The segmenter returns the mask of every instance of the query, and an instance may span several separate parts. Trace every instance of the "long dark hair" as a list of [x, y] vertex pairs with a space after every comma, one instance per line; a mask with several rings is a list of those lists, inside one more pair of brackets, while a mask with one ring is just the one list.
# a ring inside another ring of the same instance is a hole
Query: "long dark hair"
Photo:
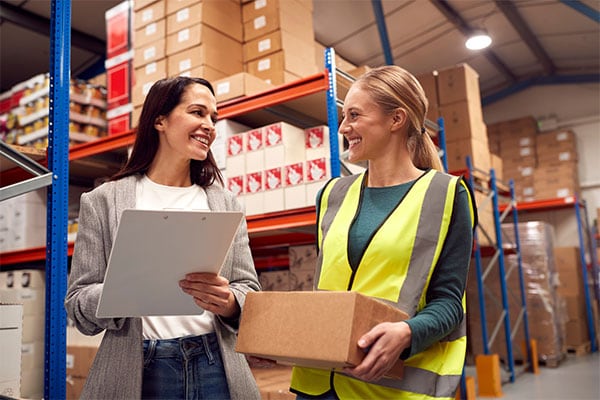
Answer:
[[[156, 119], [160, 116], [167, 116], [180, 102], [185, 89], [192, 84], [199, 84], [208, 88], [214, 96], [214, 90], [210, 82], [202, 78], [177, 76], [172, 78], [161, 79], [154, 83], [146, 97], [144, 102], [136, 131], [136, 136], [131, 155], [122, 169], [109, 179], [115, 180], [136, 174], [143, 174], [147, 172], [158, 150], [159, 144], [159, 135], [154, 126]], [[191, 182], [202, 187], [211, 186], [216, 180], [223, 186], [223, 178], [210, 149], [205, 160], [191, 160], [190, 167]]]

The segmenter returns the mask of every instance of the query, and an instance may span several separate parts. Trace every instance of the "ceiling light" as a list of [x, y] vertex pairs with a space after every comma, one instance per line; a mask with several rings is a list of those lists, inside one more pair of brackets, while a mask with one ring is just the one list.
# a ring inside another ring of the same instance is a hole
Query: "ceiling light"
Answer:
[[491, 44], [492, 40], [490, 36], [486, 32], [480, 31], [474, 31], [470, 36], [465, 43], [466, 47], [471, 50], [480, 50], [486, 48]]

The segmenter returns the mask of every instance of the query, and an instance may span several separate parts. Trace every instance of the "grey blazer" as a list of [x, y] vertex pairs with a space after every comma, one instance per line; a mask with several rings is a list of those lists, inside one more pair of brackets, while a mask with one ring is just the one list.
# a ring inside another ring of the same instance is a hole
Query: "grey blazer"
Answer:
[[[69, 316], [81, 332], [87, 335], [95, 335], [105, 330], [104, 336], [88, 376], [81, 398], [88, 399], [139, 399], [141, 395], [143, 360], [142, 339], [142, 322], [140, 318], [113, 318], [99, 319], [95, 316], [108, 260], [119, 219], [124, 208], [135, 208], [135, 175], [116, 181], [107, 182], [80, 197], [79, 229], [74, 249], [65, 304]], [[215, 320], [215, 330], [218, 337], [232, 399], [260, 399], [260, 394], [245, 357], [234, 350], [237, 334], [237, 321], [227, 321], [217, 316]], [[246, 292], [260, 290], [249, 245], [246, 222], [243, 221], [222, 269], [222, 275], [229, 279], [231, 289], [239, 304], [243, 308]], [[241, 206], [232, 194], [215, 183], [206, 189], [210, 209], [214, 211], [241, 210]]]

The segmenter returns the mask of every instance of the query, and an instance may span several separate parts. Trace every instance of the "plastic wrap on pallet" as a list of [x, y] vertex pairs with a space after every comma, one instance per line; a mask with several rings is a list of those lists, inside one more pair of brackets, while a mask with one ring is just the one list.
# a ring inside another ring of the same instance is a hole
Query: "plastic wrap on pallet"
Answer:
[[[538, 342], [538, 352], [540, 361], [551, 363], [559, 360], [563, 357], [564, 320], [564, 307], [557, 293], [558, 277], [554, 255], [554, 229], [552, 225], [539, 221], [519, 223], [519, 237], [529, 325], [530, 337]], [[507, 264], [507, 269], [512, 268], [516, 270], [507, 283], [518, 294], [519, 283], [517, 270], [518, 262], [516, 254], [510, 254], [506, 256]], [[503, 234], [514, 244], [514, 224], [503, 224], [502, 228]], [[518, 344], [524, 340], [524, 335], [517, 336]]]
[[[524, 284], [524, 290], [526, 297], [530, 339], [535, 339], [538, 344], [538, 357], [540, 361], [550, 365], [560, 360], [563, 355], [562, 345], [564, 334], [564, 307], [556, 294], [557, 276], [554, 258], [554, 231], [552, 226], [543, 222], [535, 222], [519, 223], [519, 234]], [[516, 363], [526, 360], [524, 348], [525, 339], [523, 322], [517, 327], [522, 306], [517, 255], [506, 250], [504, 258], [508, 305], [508, 315], [510, 316], [511, 330], [516, 331], [512, 342], [513, 356]], [[486, 323], [488, 335], [493, 332], [496, 325], [503, 317], [502, 301], [500, 280], [497, 260], [485, 280], [485, 301]], [[468, 316], [470, 341], [469, 349], [473, 355], [484, 353], [481, 333], [482, 321], [480, 314], [476, 280], [473, 261], [467, 289]], [[490, 353], [499, 354], [500, 358], [507, 360], [506, 344], [504, 336], [500, 334], [492, 341], [488, 338]], [[510, 250], [515, 248], [514, 224], [502, 224], [503, 248]], [[483, 269], [494, 259], [485, 257], [482, 261]]]

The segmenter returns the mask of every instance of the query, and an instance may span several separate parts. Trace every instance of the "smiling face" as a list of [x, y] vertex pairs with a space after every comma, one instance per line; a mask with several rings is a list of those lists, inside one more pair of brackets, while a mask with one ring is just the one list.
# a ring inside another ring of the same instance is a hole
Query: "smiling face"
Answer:
[[185, 90], [178, 105], [166, 116], [158, 117], [154, 125], [159, 134], [160, 140], [159, 153], [173, 162], [180, 161], [188, 162], [192, 160], [203, 160], [207, 158], [210, 147], [216, 137], [215, 124], [217, 117], [216, 99], [206, 86], [198, 84], [190, 84]]
[[340, 125], [339, 131], [345, 136], [349, 143], [349, 161], [354, 162], [372, 160], [379, 157], [385, 153], [388, 146], [394, 121], [394, 114], [386, 114], [375, 102], [368, 91], [364, 90], [360, 85], [353, 85], [349, 91], [345, 99], [342, 114], [343, 119]]

